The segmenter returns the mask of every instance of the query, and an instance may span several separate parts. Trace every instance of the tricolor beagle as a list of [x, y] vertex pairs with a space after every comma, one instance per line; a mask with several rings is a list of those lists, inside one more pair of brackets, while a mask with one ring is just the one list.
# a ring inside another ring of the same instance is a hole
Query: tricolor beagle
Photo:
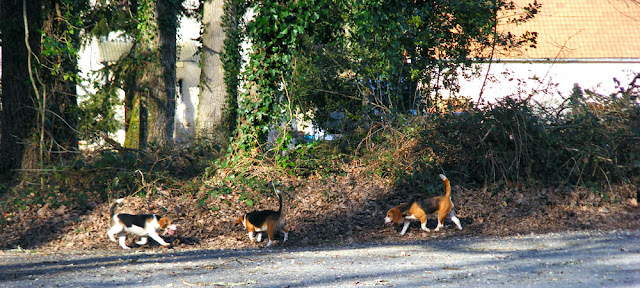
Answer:
[[450, 183], [446, 176], [440, 173], [440, 178], [444, 181], [446, 190], [446, 195], [434, 197], [423, 200], [413, 200], [402, 204], [388, 210], [385, 219], [385, 223], [391, 225], [394, 223], [398, 223], [402, 220], [404, 224], [401, 235], [405, 234], [410, 224], [410, 220], [419, 220], [421, 223], [421, 229], [428, 232], [431, 231], [426, 227], [427, 221], [427, 215], [436, 212], [438, 213], [438, 224], [434, 231], [438, 231], [443, 225], [445, 218], [449, 218], [454, 222], [458, 229], [462, 230], [462, 229], [459, 219], [456, 217], [453, 209], [454, 205], [451, 200], [450, 196], [451, 188]]
[[[155, 214], [141, 214], [135, 215], [123, 213], [114, 214], [115, 208], [117, 204], [123, 202], [124, 198], [119, 198], [110, 206], [110, 211], [112, 227], [108, 230], [108, 235], [111, 241], [118, 242], [123, 249], [131, 249], [125, 243], [127, 233], [134, 234], [140, 236], [140, 240], [135, 243], [142, 246], [147, 243], [148, 237], [150, 237], [163, 246], [167, 246], [171, 244], [165, 242], [157, 233], [157, 229], [164, 229], [169, 232], [170, 235], [173, 235], [176, 229], [176, 225], [171, 223], [170, 219], [166, 217], [161, 217]], [[116, 241], [116, 234], [118, 237], [118, 241]]]
[[284, 235], [283, 243], [287, 241], [288, 237], [288, 233], [284, 228], [285, 220], [282, 216], [283, 203], [280, 191], [276, 190], [276, 193], [279, 198], [279, 211], [268, 210], [264, 210], [251, 212], [239, 217], [239, 219], [235, 222], [234, 226], [241, 224], [248, 230], [248, 236], [251, 241], [254, 241], [254, 232], [258, 232], [257, 239], [257, 243], [262, 240], [262, 232], [266, 230], [269, 240], [266, 246], [267, 248], [271, 245], [274, 238], [274, 234], [278, 231], [282, 231]]

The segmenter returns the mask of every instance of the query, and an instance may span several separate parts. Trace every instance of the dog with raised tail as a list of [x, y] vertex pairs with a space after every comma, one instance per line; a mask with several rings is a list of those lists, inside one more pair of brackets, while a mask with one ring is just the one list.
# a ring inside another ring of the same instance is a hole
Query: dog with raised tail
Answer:
[[[170, 235], [174, 234], [177, 228], [175, 224], [171, 224], [171, 220], [169, 218], [160, 216], [155, 214], [135, 214], [137, 215], [122, 213], [114, 214], [116, 205], [124, 201], [125, 199], [121, 198], [113, 202], [110, 208], [111, 222], [111, 227], [107, 233], [111, 241], [116, 242], [124, 249], [131, 249], [125, 243], [127, 233], [138, 235], [141, 239], [135, 243], [142, 246], [147, 243], [149, 237], [150, 237], [164, 247], [171, 245], [163, 240], [157, 232], [160, 229], [166, 230]], [[115, 239], [117, 235], [118, 240]]]
[[262, 238], [262, 232], [266, 230], [269, 241], [266, 246], [267, 247], [271, 246], [276, 232], [281, 231], [284, 235], [283, 243], [287, 241], [288, 237], [288, 233], [284, 227], [285, 225], [285, 220], [282, 216], [283, 202], [281, 194], [279, 190], [275, 191], [279, 198], [279, 211], [267, 210], [254, 211], [243, 215], [235, 222], [234, 227], [241, 224], [245, 227], [248, 232], [248, 236], [251, 241], [254, 241], [254, 233], [258, 231], [257, 242], [261, 242]]
[[463, 230], [459, 219], [456, 217], [453, 209], [454, 205], [450, 198], [451, 188], [449, 179], [444, 174], [439, 174], [440, 178], [444, 181], [446, 192], [444, 196], [440, 196], [424, 199], [412, 200], [389, 209], [384, 220], [386, 224], [391, 225], [394, 223], [399, 223], [402, 221], [404, 225], [400, 234], [405, 236], [410, 224], [410, 220], [419, 220], [421, 223], [421, 229], [428, 232], [431, 230], [427, 228], [427, 215], [438, 212], [438, 224], [434, 231], [439, 231], [443, 226], [444, 220], [449, 217], [459, 230]]

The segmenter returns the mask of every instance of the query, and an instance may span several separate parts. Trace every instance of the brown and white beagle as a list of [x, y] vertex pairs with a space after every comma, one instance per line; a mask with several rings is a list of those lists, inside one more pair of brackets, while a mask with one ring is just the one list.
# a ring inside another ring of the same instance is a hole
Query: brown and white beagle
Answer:
[[[164, 229], [172, 236], [177, 229], [175, 224], [171, 224], [171, 220], [166, 217], [161, 217], [155, 214], [139, 214], [135, 215], [123, 213], [114, 214], [115, 208], [117, 204], [123, 202], [124, 198], [120, 198], [113, 203], [110, 208], [111, 222], [112, 226], [107, 233], [111, 241], [116, 242], [124, 249], [131, 249], [125, 243], [127, 233], [134, 234], [140, 236], [140, 240], [135, 243], [139, 245], [143, 245], [147, 243], [148, 237], [150, 237], [163, 246], [167, 246], [171, 244], [165, 242], [159, 235], [157, 232], [158, 229]], [[119, 236], [117, 242], [115, 236]]]
[[288, 237], [288, 233], [284, 227], [285, 223], [285, 219], [282, 216], [283, 203], [280, 191], [276, 190], [276, 193], [279, 198], [279, 211], [268, 210], [254, 211], [243, 215], [235, 222], [234, 227], [241, 223], [248, 231], [248, 236], [251, 241], [254, 241], [254, 233], [258, 231], [257, 242], [262, 241], [262, 233], [260, 232], [266, 231], [269, 239], [267, 247], [271, 245], [274, 238], [274, 234], [278, 231], [281, 231], [284, 235], [283, 243], [287, 241]]
[[456, 217], [453, 209], [454, 205], [450, 197], [451, 189], [450, 182], [446, 176], [440, 173], [440, 178], [444, 181], [446, 192], [444, 196], [439, 196], [426, 199], [414, 200], [401, 204], [389, 210], [388, 211], [385, 218], [385, 223], [390, 225], [403, 221], [404, 225], [400, 235], [405, 234], [410, 224], [410, 220], [419, 220], [421, 223], [421, 229], [428, 232], [431, 231], [426, 227], [427, 221], [427, 215], [438, 212], [438, 224], [434, 231], [438, 231], [443, 225], [445, 219], [450, 218], [455, 224], [459, 230], [463, 230], [458, 218]]

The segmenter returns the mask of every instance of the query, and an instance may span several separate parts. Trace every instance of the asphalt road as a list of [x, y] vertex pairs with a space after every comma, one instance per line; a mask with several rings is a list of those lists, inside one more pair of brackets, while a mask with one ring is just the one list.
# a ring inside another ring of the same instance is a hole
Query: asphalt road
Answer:
[[421, 242], [394, 244], [367, 244], [322, 248], [290, 248], [277, 242], [270, 248], [242, 250], [199, 250], [155, 249], [109, 250], [72, 253], [49, 253], [45, 251], [0, 251], [0, 287], [313, 287], [563, 287], [640, 287], [640, 230], [633, 231], [585, 232], [571, 232], [498, 238], [465, 238], [442, 240], [431, 237]]

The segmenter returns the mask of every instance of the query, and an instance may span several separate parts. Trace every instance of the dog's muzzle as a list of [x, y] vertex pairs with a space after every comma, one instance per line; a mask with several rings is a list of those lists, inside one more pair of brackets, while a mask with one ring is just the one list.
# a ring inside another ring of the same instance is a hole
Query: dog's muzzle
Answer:
[[174, 234], [177, 229], [176, 225], [174, 224], [167, 228], [167, 230], [170, 235], [174, 235]]

